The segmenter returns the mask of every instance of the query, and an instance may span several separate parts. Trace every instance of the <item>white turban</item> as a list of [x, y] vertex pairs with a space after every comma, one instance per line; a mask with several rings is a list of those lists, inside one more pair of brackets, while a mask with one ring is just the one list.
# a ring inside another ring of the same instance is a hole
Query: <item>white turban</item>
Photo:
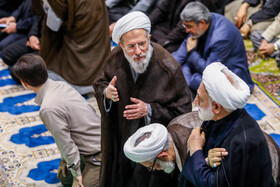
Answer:
[[[165, 126], [162, 125], [157, 123], [155, 123], [143, 127], [138, 129], [126, 142], [124, 145], [124, 152], [126, 156], [126, 157], [135, 162], [139, 163], [151, 160], [157, 157], [158, 154], [163, 151], [164, 146], [165, 146], [168, 139], [168, 132]], [[143, 134], [151, 132], [149, 133], [151, 133], [150, 137], [145, 139], [142, 141], [136, 146], [135, 147], [135, 143]]]
[[148, 33], [149, 35], [151, 28], [151, 23], [149, 18], [142, 12], [138, 11], [134, 11], [134, 12], [129, 13], [124, 16], [117, 21], [114, 27], [112, 34], [112, 40], [116, 43], [118, 44], [119, 43], [122, 36], [124, 34], [132, 30], [137, 29], [145, 29]]
[[[207, 66], [203, 72], [202, 80], [209, 95], [213, 100], [221, 105], [226, 109], [234, 110], [243, 108], [245, 106], [250, 95], [250, 91], [248, 85], [240, 78], [226, 67], [226, 66], [219, 62], [214, 62]], [[233, 85], [231, 83], [227, 78], [226, 75], [227, 75], [232, 79]]]

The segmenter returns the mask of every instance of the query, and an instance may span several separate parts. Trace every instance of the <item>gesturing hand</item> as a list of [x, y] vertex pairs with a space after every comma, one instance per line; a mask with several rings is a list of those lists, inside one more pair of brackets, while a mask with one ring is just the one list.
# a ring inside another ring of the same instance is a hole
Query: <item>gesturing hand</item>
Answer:
[[131, 101], [135, 103], [136, 104], [128, 105], [124, 108], [126, 109], [123, 113], [123, 117], [124, 117], [128, 120], [138, 119], [143, 117], [147, 115], [147, 104], [144, 102], [138, 99], [134, 98], [131, 97]]
[[119, 101], [119, 97], [117, 89], [115, 86], [115, 85], [117, 78], [115, 75], [109, 84], [106, 88], [105, 95], [106, 93], [106, 98], [109, 99], [110, 99], [115, 102], [118, 101]]
[[201, 134], [201, 129], [200, 127], [196, 127], [196, 128], [192, 130], [191, 134], [188, 140], [188, 147], [190, 151], [190, 156], [198, 150], [202, 150], [203, 147], [205, 142], [205, 134], [203, 131]]
[[223, 157], [228, 155], [228, 151], [227, 153], [226, 149], [222, 148], [213, 148], [208, 151], [208, 162], [210, 165], [210, 166], [214, 168], [220, 165], [221, 165], [222, 156]]

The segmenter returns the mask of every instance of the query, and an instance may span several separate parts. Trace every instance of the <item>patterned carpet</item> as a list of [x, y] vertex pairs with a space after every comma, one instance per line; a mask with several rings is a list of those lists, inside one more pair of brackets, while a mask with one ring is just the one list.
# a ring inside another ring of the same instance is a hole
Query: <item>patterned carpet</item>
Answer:
[[[0, 60], [0, 155], [0, 186], [33, 186], [44, 187], [61, 186], [57, 178], [56, 179], [57, 170], [60, 160], [60, 154], [50, 134], [44, 126], [38, 114], [39, 106], [35, 105], [34, 100], [35, 94], [29, 90], [25, 90], [21, 85], [18, 85], [12, 80], [6, 65]], [[247, 111], [257, 120], [263, 130], [267, 132], [280, 144], [279, 133], [280, 135], [280, 114], [279, 101], [276, 103], [276, 96], [269, 92], [268, 84], [264, 83], [263, 85], [255, 86], [253, 93], [246, 107]], [[93, 96], [89, 96], [88, 100], [94, 107], [98, 111], [96, 100]], [[270, 88], [277, 84], [279, 89], [279, 79], [272, 80]], [[258, 68], [259, 64], [253, 64], [251, 67], [252, 71]], [[260, 75], [254, 71], [252, 77]], [[260, 83], [262, 82], [256, 78]]]

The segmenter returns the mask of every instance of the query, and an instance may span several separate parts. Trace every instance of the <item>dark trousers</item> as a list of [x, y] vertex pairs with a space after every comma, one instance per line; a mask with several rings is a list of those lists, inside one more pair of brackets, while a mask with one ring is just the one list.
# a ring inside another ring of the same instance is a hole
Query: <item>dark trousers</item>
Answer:
[[0, 9], [0, 18], [7, 17], [9, 17], [12, 13], [13, 11], [8, 10]]
[[27, 35], [26, 34], [18, 33], [7, 34], [5, 33], [0, 33], [0, 39], [1, 37], [0, 46], [0, 51], [1, 51], [6, 47], [14, 42], [27, 37]]
[[[99, 176], [101, 160], [101, 153], [97, 153], [99, 154], [89, 156], [81, 155], [80, 154], [81, 168], [83, 184], [86, 187], [98, 187], [99, 185]], [[66, 177], [63, 177], [62, 174], [60, 175], [59, 179], [64, 187], [71, 187], [73, 182], [73, 177], [71, 173], [71, 171], [67, 170], [67, 172]]]
[[12, 43], [4, 48], [2, 51], [2, 59], [9, 67], [10, 65], [10, 73], [12, 77], [16, 82], [20, 83], [20, 82], [14, 75], [12, 71], [12, 66], [16, 63], [19, 58], [25, 54], [30, 53], [34, 53], [38, 54], [38, 52], [27, 46], [26, 45], [27, 39], [26, 37]]

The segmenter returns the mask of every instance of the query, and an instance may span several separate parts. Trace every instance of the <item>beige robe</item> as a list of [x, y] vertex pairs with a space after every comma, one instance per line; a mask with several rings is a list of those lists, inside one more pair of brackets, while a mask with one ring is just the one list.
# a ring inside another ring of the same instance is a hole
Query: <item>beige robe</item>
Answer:
[[[46, 25], [46, 15], [44, 21], [42, 35], [41, 47], [40, 54], [46, 62], [47, 68], [62, 76], [67, 81], [75, 85], [84, 86], [91, 85], [96, 77], [103, 69], [104, 65], [104, 61], [110, 52], [110, 40], [108, 26], [108, 20], [107, 9], [104, 0], [48, 0], [49, 3], [57, 16], [63, 20], [62, 26], [58, 32], [51, 31]], [[43, 14], [42, 6], [42, 2], [38, 0], [32, 0], [33, 12]]]

